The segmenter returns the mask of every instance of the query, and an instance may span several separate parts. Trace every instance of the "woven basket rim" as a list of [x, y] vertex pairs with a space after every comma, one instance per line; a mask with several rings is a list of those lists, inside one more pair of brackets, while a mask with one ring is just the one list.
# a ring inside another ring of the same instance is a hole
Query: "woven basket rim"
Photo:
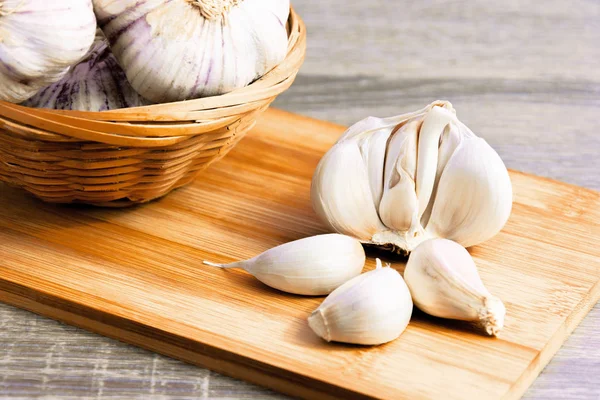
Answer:
[[0, 181], [21, 187], [46, 201], [59, 203], [78, 202], [115, 207], [150, 201], [190, 182], [211, 164], [224, 157], [254, 126], [260, 114], [266, 110], [277, 96], [291, 86], [303, 62], [306, 51], [306, 31], [302, 20], [291, 7], [288, 22], [288, 51], [284, 60], [261, 78], [243, 88], [222, 95], [185, 101], [99, 112], [71, 111], [31, 108], [0, 101]]
[[[262, 106], [287, 89], [293, 82], [306, 53], [306, 31], [304, 23], [291, 5], [288, 20], [288, 51], [285, 59], [279, 64], [260, 78], [245, 87], [220, 95], [188, 100], [97, 112], [93, 111], [61, 110], [28, 107], [0, 100], [0, 116], [15, 122], [20, 122], [29, 126], [39, 127], [38, 124], [30, 124], [26, 118], [22, 118], [23, 114], [44, 119], [57, 120], [64, 122], [101, 121], [108, 124], [118, 124], [122, 122], [129, 125], [133, 122], [171, 122], [186, 121], [195, 122], [208, 121], [229, 116], [239, 115]], [[155, 135], [149, 134], [143, 138], [150, 138]]]

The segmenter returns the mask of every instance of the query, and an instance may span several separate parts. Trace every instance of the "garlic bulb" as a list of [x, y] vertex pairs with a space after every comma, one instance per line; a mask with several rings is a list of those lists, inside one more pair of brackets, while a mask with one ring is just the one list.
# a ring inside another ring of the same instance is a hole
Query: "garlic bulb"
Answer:
[[382, 268], [381, 261], [377, 259], [377, 267], [348, 281], [333, 291], [311, 315], [308, 319], [309, 326], [319, 336], [327, 341], [332, 341], [368, 345], [375, 345], [385, 343], [396, 339], [406, 328], [412, 315], [413, 305], [409, 291], [404, 281], [398, 272], [388, 266]]
[[506, 223], [512, 209], [512, 188], [507, 169], [498, 155], [484, 139], [478, 137], [466, 126], [458, 120], [451, 104], [445, 101], [437, 101], [418, 111], [384, 119], [369, 117], [351, 126], [321, 160], [313, 176], [311, 194], [313, 207], [318, 216], [337, 232], [355, 237], [363, 242], [392, 248], [399, 251], [409, 252], [424, 240], [435, 237], [451, 238], [466, 247], [478, 244], [494, 236]]
[[135, 90], [144, 97], [156, 103], [184, 100], [221, 94], [243, 87], [266, 73], [282, 61], [287, 53], [287, 36], [286, 25], [289, 12], [289, 0], [93, 0], [99, 25], [109, 40], [112, 50]]
[[23, 103], [24, 106], [67, 110], [100, 111], [139, 106], [150, 104], [147, 100], [143, 99], [131, 86], [127, 80], [125, 75], [111, 52], [107, 42], [100, 32], [88, 54], [59, 81], [45, 88]]
[[455, 242], [445, 239], [431, 239], [420, 244], [410, 255], [404, 274], [404, 278], [410, 290], [414, 302], [417, 307], [428, 314], [439, 317], [475, 322], [482, 326], [489, 335], [496, 335], [503, 327], [506, 310], [504, 305], [500, 299], [490, 294], [481, 281], [475, 263], [466, 249]]
[[19, 103], [34, 95], [38, 90], [61, 79], [70, 67], [86, 54], [93, 42], [96, 28], [96, 20], [93, 12], [91, 0], [2, 0], [0, 6], [0, 100]]
[[305, 295], [321, 295], [328, 294], [343, 283], [360, 274], [365, 264], [365, 255], [364, 250], [360, 242], [353, 238], [338, 234], [324, 234], [301, 239], [274, 247], [251, 259], [223, 265], [205, 261], [203, 262], [208, 265], [224, 268], [242, 268], [267, 285], [289, 293]]

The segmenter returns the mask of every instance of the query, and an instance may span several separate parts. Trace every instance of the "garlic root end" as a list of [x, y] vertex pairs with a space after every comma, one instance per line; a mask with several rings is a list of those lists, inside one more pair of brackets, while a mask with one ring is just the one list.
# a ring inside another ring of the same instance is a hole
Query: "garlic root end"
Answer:
[[506, 312], [505, 306], [499, 298], [493, 296], [485, 298], [483, 307], [480, 311], [479, 323], [485, 329], [486, 333], [491, 336], [496, 336], [503, 327], [504, 325], [504, 319]]

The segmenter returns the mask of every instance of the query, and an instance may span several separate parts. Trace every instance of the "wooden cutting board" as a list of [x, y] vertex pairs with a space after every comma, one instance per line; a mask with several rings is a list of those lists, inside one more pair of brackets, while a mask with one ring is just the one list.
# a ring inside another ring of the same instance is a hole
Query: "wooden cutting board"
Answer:
[[[515, 207], [506, 228], [492, 240], [471, 249], [486, 287], [505, 301], [507, 312], [505, 329], [495, 338], [486, 337], [466, 323], [446, 321], [415, 311], [409, 327], [398, 340], [375, 348], [325, 343], [312, 333], [305, 319], [322, 300], [285, 294], [262, 285], [242, 270], [222, 270], [202, 265], [202, 260], [225, 262], [247, 258], [285, 242], [326, 231], [313, 213], [309, 200], [310, 177], [320, 158], [342, 132], [343, 127], [271, 109], [239, 146], [190, 185], [152, 203], [129, 209], [105, 209], [45, 204], [16, 189], [0, 184], [0, 300], [95, 332], [303, 398], [492, 398], [519, 398], [600, 296], [600, 193], [512, 171]], [[383, 258], [402, 272], [405, 259]], [[375, 254], [369, 254], [368, 269], [373, 268]]]

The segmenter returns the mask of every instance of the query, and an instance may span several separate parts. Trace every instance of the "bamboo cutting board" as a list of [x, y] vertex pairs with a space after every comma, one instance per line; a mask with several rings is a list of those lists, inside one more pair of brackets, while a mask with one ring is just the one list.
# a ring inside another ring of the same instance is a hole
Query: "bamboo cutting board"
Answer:
[[[495, 338], [486, 337], [466, 323], [436, 319], [415, 310], [409, 327], [398, 340], [374, 348], [325, 343], [313, 334], [305, 320], [323, 299], [289, 295], [266, 287], [241, 270], [222, 270], [202, 265], [202, 260], [226, 262], [250, 257], [284, 242], [326, 232], [315, 216], [309, 202], [310, 177], [321, 156], [342, 132], [343, 127], [271, 109], [239, 146], [190, 185], [155, 202], [129, 209], [105, 209], [45, 204], [16, 189], [0, 184], [0, 300], [89, 330], [300, 397], [309, 398], [477, 398], [504, 399], [519, 398], [600, 296], [600, 193], [512, 171], [515, 201], [511, 218], [503, 231], [490, 241], [470, 249], [486, 286], [507, 304], [506, 328]], [[402, 272], [405, 259], [383, 258]], [[368, 268], [373, 268], [375, 254], [370, 252]]]

